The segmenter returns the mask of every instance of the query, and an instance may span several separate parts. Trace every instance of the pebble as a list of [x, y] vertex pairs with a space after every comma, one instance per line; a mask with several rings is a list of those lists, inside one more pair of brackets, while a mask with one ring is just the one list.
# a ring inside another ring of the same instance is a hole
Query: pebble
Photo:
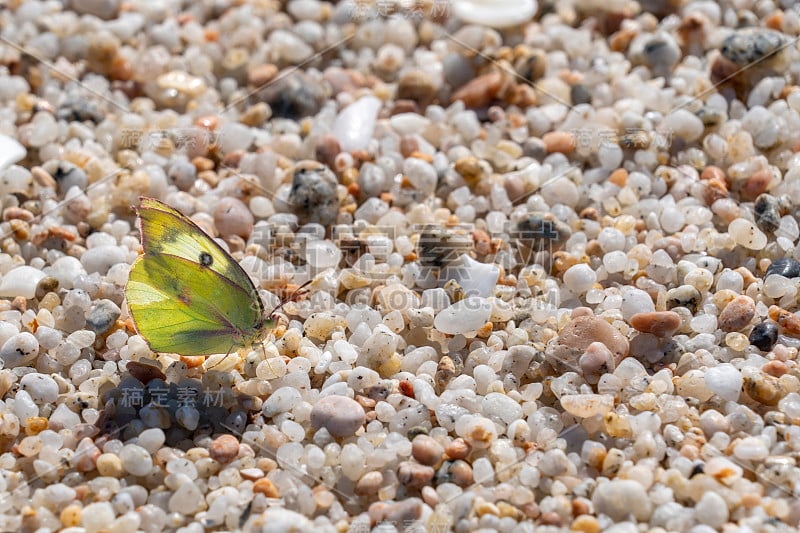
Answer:
[[755, 224], [745, 219], [737, 218], [728, 225], [728, 232], [736, 243], [748, 249], [755, 250], [761, 250], [767, 245], [767, 237]]
[[721, 42], [720, 52], [724, 57], [738, 66], [745, 67], [772, 55], [779, 51], [785, 45], [785, 38], [778, 32], [761, 28], [745, 28], [733, 32]]
[[669, 337], [677, 331], [681, 324], [681, 316], [672, 311], [654, 311], [650, 312], [638, 313], [631, 316], [630, 321], [631, 325], [638, 331], [645, 333], [650, 333], [659, 337]]
[[459, 0], [454, 3], [453, 8], [456, 16], [468, 23], [483, 25], [495, 28], [503, 28], [520, 25], [531, 19], [537, 11], [538, 7], [536, 0], [524, 0], [517, 2], [506, 0], [490, 3], [483, 0]]
[[294, 212], [303, 224], [311, 222], [315, 222], [326, 226], [331, 224], [335, 221], [338, 214], [339, 202], [336, 186], [336, 179], [331, 170], [315, 162], [299, 162], [295, 169], [288, 201]]
[[780, 258], [775, 260], [770, 264], [765, 273], [765, 279], [773, 274], [777, 274], [790, 279], [800, 277], [800, 262], [790, 257], [788, 258]]
[[766, 321], [755, 325], [752, 329], [749, 335], [749, 343], [762, 351], [766, 352], [770, 351], [777, 342], [778, 338], [778, 328], [776, 324], [772, 322]]
[[101, 335], [107, 332], [116, 322], [121, 315], [121, 309], [112, 301], [107, 299], [103, 299], [97, 301], [89, 311], [86, 317], [86, 323], [88, 328], [95, 333]]
[[703, 493], [702, 497], [695, 506], [695, 518], [701, 523], [715, 529], [721, 528], [728, 520], [729, 516], [729, 512], [727, 504], [723, 498], [715, 492], [708, 491]]
[[358, 100], [341, 111], [335, 119], [331, 132], [338, 142], [342, 150], [347, 152], [366, 149], [371, 138], [375, 127], [377, 116], [382, 104], [379, 99], [371, 96], [365, 96]]
[[24, 146], [15, 139], [4, 134], [0, 134], [0, 155], [0, 170], [4, 169], [20, 161], [26, 156], [27, 152]]
[[238, 456], [240, 449], [240, 442], [232, 435], [221, 435], [212, 441], [209, 447], [209, 454], [211, 458], [220, 463], [225, 464], [231, 462]]
[[366, 422], [366, 414], [362, 406], [352, 399], [342, 396], [330, 395], [322, 398], [315, 404], [310, 413], [311, 424], [317, 429], [325, 427], [332, 436], [345, 437], [352, 436]]
[[725, 400], [736, 401], [739, 397], [742, 386], [743, 380], [741, 373], [732, 365], [728, 363], [723, 363], [706, 369], [704, 378], [706, 387], [713, 393], [716, 394]]
[[591, 500], [597, 513], [605, 514], [615, 521], [622, 521], [632, 516], [639, 521], [645, 521], [649, 519], [653, 509], [651, 501], [642, 485], [636, 481], [628, 480], [610, 480], [597, 485]]
[[559, 333], [558, 342], [563, 345], [582, 352], [586, 351], [590, 344], [597, 342], [603, 343], [618, 361], [628, 355], [629, 344], [626, 338], [617, 330], [605, 320], [591, 316], [579, 316], [568, 323]]
[[439, 312], [434, 319], [434, 327], [441, 332], [452, 335], [456, 335], [479, 330], [490, 318], [492, 311], [492, 306], [490, 302], [484, 298], [478, 297], [469, 297], [453, 304]]
[[27, 299], [34, 298], [38, 283], [47, 275], [43, 272], [30, 266], [18, 266], [5, 274], [0, 281], [0, 297], [12, 297], [21, 296]]
[[435, 471], [432, 467], [415, 463], [408, 461], [404, 461], [399, 464], [397, 468], [397, 480], [403, 485], [410, 488], [420, 488], [429, 484], [434, 477]]
[[254, 222], [254, 218], [248, 207], [241, 200], [230, 197], [226, 197], [221, 199], [216, 205], [213, 214], [215, 227], [223, 238], [229, 238], [233, 236], [237, 236], [247, 239], [253, 230]]
[[417, 435], [412, 442], [412, 454], [415, 460], [424, 465], [433, 466], [437, 465], [442, 459], [444, 453], [444, 449], [442, 445], [432, 437], [425, 435]]
[[135, 476], [145, 476], [153, 469], [153, 463], [150, 453], [143, 447], [133, 444], [129, 444], [124, 446], [120, 452], [119, 456], [122, 462], [122, 466], [126, 471]]
[[612, 410], [614, 406], [614, 397], [610, 395], [586, 394], [578, 395], [566, 395], [561, 397], [560, 402], [565, 411], [576, 417], [586, 418], [598, 415], [603, 415]]
[[756, 307], [753, 299], [748, 296], [742, 295], [735, 298], [723, 309], [719, 316], [718, 322], [719, 328], [726, 332], [738, 331], [749, 325], [755, 315]]

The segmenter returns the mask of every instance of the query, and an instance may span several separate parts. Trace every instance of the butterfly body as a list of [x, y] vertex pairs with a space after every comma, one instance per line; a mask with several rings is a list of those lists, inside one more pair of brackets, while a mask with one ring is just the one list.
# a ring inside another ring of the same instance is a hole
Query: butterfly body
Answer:
[[247, 273], [224, 249], [193, 222], [175, 209], [157, 200], [143, 197], [138, 211], [144, 252], [133, 264], [125, 291], [129, 309], [139, 334], [146, 339], [153, 351], [179, 353], [183, 355], [208, 355], [228, 352], [237, 348], [247, 348], [262, 341], [273, 324], [267, 316], [257, 290]]

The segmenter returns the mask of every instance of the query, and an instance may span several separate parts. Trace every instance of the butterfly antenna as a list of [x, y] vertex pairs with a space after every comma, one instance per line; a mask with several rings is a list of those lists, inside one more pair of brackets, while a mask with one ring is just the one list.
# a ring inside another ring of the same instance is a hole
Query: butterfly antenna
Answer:
[[298, 287], [287, 297], [281, 300], [281, 301], [272, 311], [269, 316], [271, 317], [288, 302], [294, 301], [300, 296], [301, 296], [309, 291], [303, 289], [315, 280], [310, 279]]

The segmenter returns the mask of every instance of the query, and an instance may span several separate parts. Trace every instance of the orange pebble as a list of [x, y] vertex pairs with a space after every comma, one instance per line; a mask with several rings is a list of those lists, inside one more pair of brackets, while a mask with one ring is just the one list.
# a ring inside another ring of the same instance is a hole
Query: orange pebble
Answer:
[[780, 325], [788, 335], [800, 337], [800, 317], [775, 305], [774, 305], [769, 308], [769, 317]]

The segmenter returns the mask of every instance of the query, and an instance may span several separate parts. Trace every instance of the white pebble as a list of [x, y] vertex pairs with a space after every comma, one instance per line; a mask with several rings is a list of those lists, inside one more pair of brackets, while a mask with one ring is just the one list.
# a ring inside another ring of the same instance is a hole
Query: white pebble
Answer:
[[581, 263], [572, 266], [564, 273], [563, 278], [565, 285], [573, 292], [577, 294], [582, 294], [591, 289], [594, 284], [597, 280], [597, 276], [593, 269], [587, 264]]
[[754, 224], [746, 219], [738, 218], [729, 223], [728, 232], [736, 243], [749, 249], [756, 250], [761, 250], [767, 245], [767, 236]]
[[445, 334], [456, 335], [478, 330], [491, 318], [492, 306], [490, 302], [484, 298], [476, 297], [470, 297], [462, 300], [452, 305], [438, 313], [434, 320], [434, 327]]
[[46, 276], [45, 272], [29, 266], [20, 266], [13, 269], [3, 276], [0, 282], [0, 297], [12, 297], [21, 296], [27, 299], [34, 298], [37, 285], [41, 279]]

